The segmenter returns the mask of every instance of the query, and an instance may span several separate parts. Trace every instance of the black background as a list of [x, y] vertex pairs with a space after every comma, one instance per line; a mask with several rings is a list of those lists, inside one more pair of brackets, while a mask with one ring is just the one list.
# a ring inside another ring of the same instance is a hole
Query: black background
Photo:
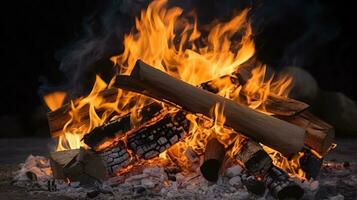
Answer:
[[[58, 70], [59, 62], [55, 57], [58, 51], [77, 39], [81, 37], [83, 20], [104, 5], [106, 1], [100, 0], [67, 0], [47, 1], [33, 0], [31, 1], [11, 1], [11, 4], [2, 3], [1, 10], [1, 42], [0, 46], [1, 50], [0, 64], [1, 68], [1, 78], [0, 137], [19, 136], [48, 136], [45, 114], [46, 110], [42, 105], [42, 101], [38, 91], [39, 86], [46, 81], [54, 85], [65, 83], [64, 75]], [[355, 27], [354, 6], [350, 3], [330, 0], [321, 2], [325, 11], [325, 22], [337, 23], [341, 29], [339, 35], [326, 45], [314, 62], [312, 66], [308, 66], [307, 70], [311, 72], [317, 80], [321, 88], [326, 90], [341, 91], [356, 100], [356, 75], [354, 71], [356, 63]], [[283, 37], [289, 34], [287, 24], [282, 24], [281, 26], [267, 32], [263, 37], [275, 37], [279, 41], [282, 37], [292, 41], [294, 37]], [[269, 42], [260, 52], [266, 58], [266, 62], [274, 62], [274, 58], [279, 57], [281, 53], [278, 48], [266, 50], [269, 46]]]

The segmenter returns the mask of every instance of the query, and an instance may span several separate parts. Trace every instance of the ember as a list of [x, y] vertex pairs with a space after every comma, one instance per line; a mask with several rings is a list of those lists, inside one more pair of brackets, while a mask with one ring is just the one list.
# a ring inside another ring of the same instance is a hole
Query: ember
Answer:
[[[249, 10], [244, 10], [227, 22], [213, 23], [204, 29], [199, 29], [194, 16], [184, 16], [181, 7], [166, 8], [166, 1], [153, 1], [136, 20], [135, 27], [124, 39], [124, 53], [110, 58], [118, 72], [108, 84], [98, 76], [92, 90], [88, 96], [72, 100], [68, 104], [58, 107], [65, 98], [65, 93], [56, 92], [44, 98], [52, 112], [47, 115], [52, 136], [58, 139], [57, 152], [51, 154], [52, 171], [55, 177], [85, 184], [97, 181], [113, 181], [117, 184], [140, 185], [165, 193], [169, 188], [198, 187], [203, 177], [219, 185], [224, 173], [232, 174], [229, 180], [229, 185], [240, 188], [243, 183], [252, 193], [263, 195], [266, 187], [270, 195], [278, 199], [301, 198], [304, 194], [303, 187], [290, 178], [302, 181], [317, 177], [325, 156], [333, 146], [334, 131], [333, 127], [314, 116], [307, 110], [309, 106], [302, 102], [288, 98], [292, 77], [280, 74], [276, 76], [266, 74], [266, 67], [256, 59], [251, 25], [247, 15]], [[136, 194], [146, 193], [145, 189], [135, 188]], [[58, 160], [55, 154], [61, 152], [64, 159]], [[106, 175], [99, 174], [102, 168], [106, 168]], [[177, 168], [175, 172], [164, 172], [170, 168]], [[74, 154], [65, 152], [82, 149]], [[185, 186], [189, 181], [191, 185]]]

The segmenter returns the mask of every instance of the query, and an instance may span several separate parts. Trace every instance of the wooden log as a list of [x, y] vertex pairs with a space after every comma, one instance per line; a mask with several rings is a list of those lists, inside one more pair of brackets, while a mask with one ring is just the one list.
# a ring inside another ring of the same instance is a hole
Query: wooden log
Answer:
[[[53, 137], [57, 137], [62, 134], [63, 127], [66, 125], [71, 118], [70, 113], [71, 108], [70, 104], [67, 104], [52, 112], [49, 112], [47, 115], [50, 132], [52, 136]], [[68, 128], [74, 127], [78, 127], [89, 124], [89, 105], [85, 105], [87, 106], [82, 107], [78, 112], [79, 121], [75, 124], [70, 124]], [[108, 102], [112, 102], [116, 100], [118, 89], [114, 88], [110, 88], [99, 93], [98, 95], [104, 99]], [[96, 112], [100, 115], [103, 111], [98, 111]]]
[[106, 172], [100, 156], [96, 153], [90, 150], [86, 150], [82, 148], [80, 149], [73, 150], [54, 152], [50, 153], [51, 168], [53, 172], [54, 178], [63, 179], [68, 179], [71, 181], [79, 181], [81, 185], [92, 184], [97, 181], [101, 181], [106, 179]]
[[296, 116], [290, 117], [282, 117], [281, 119], [304, 128], [306, 132], [304, 141], [305, 145], [319, 153], [321, 156], [325, 156], [328, 152], [334, 140], [335, 132], [334, 128], [330, 125], [318, 118], [308, 111], [305, 111], [300, 114]]
[[[305, 131], [299, 127], [273, 117], [263, 114], [232, 101], [222, 97], [203, 90], [176, 79], [138, 60], [130, 76], [118, 76], [116, 86], [120, 88], [141, 93], [161, 101], [172, 103], [177, 105], [193, 113], [200, 113], [209, 117], [211, 108], [218, 104], [224, 105], [224, 109], [223, 113], [226, 118], [225, 124], [237, 131], [242, 133], [251, 138], [275, 149], [285, 154], [295, 153], [299, 151], [303, 148], [304, 144]], [[132, 80], [130, 85], [127, 85], [128, 79]]]
[[223, 144], [219, 142], [216, 138], [212, 137], [208, 141], [205, 147], [204, 160], [203, 164], [201, 165], [200, 170], [204, 178], [208, 180], [208, 181], [215, 182], [218, 180], [219, 172], [223, 162], [225, 154], [225, 148]]
[[[310, 106], [300, 101], [278, 96], [273, 94], [269, 94], [267, 100], [260, 106], [265, 108], [269, 112], [275, 115], [280, 116], [292, 116], [297, 114], [307, 109]], [[70, 104], [66, 104], [56, 110], [48, 113], [48, 121], [50, 132], [53, 137], [57, 137], [62, 134], [62, 130], [64, 126], [71, 118], [69, 112], [71, 109]], [[252, 67], [254, 66], [255, 60], [253, 59], [248, 62], [240, 67], [235, 76], [239, 78], [232, 78], [232, 83], [239, 84], [243, 84], [250, 78]], [[70, 124], [69, 128], [73, 127], [77, 127], [88, 124], [89, 120], [89, 106], [85, 106], [80, 109], [78, 113], [80, 121], [75, 124]], [[107, 102], [111, 102], [115, 101], [117, 96], [117, 92], [118, 92], [116, 88], [112, 88], [101, 91], [98, 95], [102, 98]], [[201, 83], [201, 87], [210, 91], [214, 93], [214, 87], [213, 89], [209, 82], [205, 83]], [[97, 113], [100, 114], [104, 111], [98, 109]], [[224, 76], [218, 79], [220, 79], [228, 76]], [[244, 96], [243, 92], [242, 94], [243, 98]]]
[[[83, 137], [84, 143], [91, 147], [93, 149], [97, 149], [104, 143], [109, 140], [114, 140], [114, 139], [123, 135], [129, 131], [137, 128], [131, 122], [131, 113], [127, 113], [129, 114], [124, 115], [113, 121], [111, 121], [101, 126], [94, 128], [91, 132], [87, 134]], [[141, 117], [138, 123], [139, 126], [149, 122], [151, 120], [160, 116], [164, 114], [167, 110], [163, 108], [161, 104], [156, 102], [154, 102], [144, 107], [139, 111]]]
[[264, 151], [260, 144], [257, 143], [248, 138], [240, 137], [235, 141], [232, 151], [231, 156], [235, 159], [247, 170], [249, 174], [256, 175], [258, 175], [265, 174], [272, 166], [273, 165], [271, 157]]
[[[294, 182], [290, 180], [288, 174], [282, 170], [273, 165], [272, 160], [259, 144], [247, 138], [241, 138], [240, 140], [236, 140], [236, 142], [233, 148], [232, 155], [235, 159], [237, 159], [246, 170], [248, 174], [262, 178], [265, 184], [269, 191], [275, 198], [280, 199], [297, 199], [301, 198], [304, 192], [302, 188]], [[247, 182], [243, 181], [247, 188], [250, 187], [252, 191], [252, 182]], [[253, 186], [255, 185], [259, 188], [259, 182], [255, 183], [253, 178]]]
[[291, 199], [300, 199], [304, 194], [304, 190], [296, 183], [290, 180], [288, 174], [282, 170], [277, 167], [273, 166], [264, 177], [266, 185], [266, 186], [269, 190], [270, 194], [274, 197], [280, 200]]
[[147, 160], [155, 157], [175, 144], [185, 137], [189, 127], [189, 122], [186, 118], [186, 113], [182, 111], [178, 111], [177, 113], [170, 113], [161, 119], [152, 123], [144, 125], [134, 132], [133, 132], [127, 137], [125, 137], [102, 150], [101, 151], [101, 156], [105, 166], [109, 174], [114, 175], [121, 169], [135, 163], [139, 159], [143, 159]]

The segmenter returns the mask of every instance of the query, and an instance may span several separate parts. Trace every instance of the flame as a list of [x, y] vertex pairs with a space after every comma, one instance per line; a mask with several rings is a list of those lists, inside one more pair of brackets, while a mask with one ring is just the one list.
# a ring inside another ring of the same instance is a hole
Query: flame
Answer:
[[55, 91], [57, 92], [50, 93], [45, 95], [43, 98], [48, 108], [52, 111], [53, 111], [59, 108], [63, 105], [64, 100], [67, 94], [65, 92], [59, 91]]
[[[252, 28], [247, 17], [249, 9], [244, 10], [227, 22], [214, 23], [199, 29], [195, 15], [184, 16], [181, 7], [166, 8], [166, 0], [156, 0], [151, 3], [146, 10], [142, 11], [139, 17], [135, 19], [135, 28], [124, 37], [123, 43], [125, 48], [122, 54], [112, 57], [111, 60], [118, 69], [120, 74], [129, 75], [133, 69], [136, 61], [140, 59], [152, 66], [174, 77], [196, 86], [209, 81], [212, 87], [217, 90], [217, 94], [234, 101], [245, 104], [251, 108], [269, 114], [262, 106], [270, 94], [287, 96], [293, 78], [286, 76], [266, 76], [266, 65], [258, 65], [253, 69], [251, 78], [244, 83], [232, 83], [231, 78], [238, 78], [233, 74], [240, 70], [240, 66], [255, 55], [255, 46], [252, 37]], [[130, 112], [133, 125], [141, 118], [137, 111], [152, 101], [151, 99], [138, 94], [112, 88], [115, 78], [109, 83], [105, 83], [98, 75], [92, 90], [88, 96], [78, 98], [70, 103], [70, 114], [71, 118], [64, 127], [63, 132], [59, 137], [58, 150], [74, 149], [86, 146], [80, 139], [86, 134], [96, 127]], [[166, 151], [161, 154], [159, 158], [166, 159], [172, 156], [184, 163], [188, 162], [185, 156], [185, 149], [190, 148], [199, 155], [203, 153], [208, 139], [211, 135], [215, 135], [225, 146], [229, 146], [232, 142], [240, 138], [233, 130], [224, 127], [225, 117], [223, 113], [224, 105], [216, 105], [212, 110], [212, 120], [196, 114], [189, 114], [185, 117], [191, 122], [188, 136], [183, 140], [170, 148], [171, 154], [167, 155]], [[106, 102], [101, 93], [109, 89], [116, 90], [116, 99]], [[83, 110], [89, 111], [89, 119], [83, 119]], [[275, 164], [279, 165], [284, 162], [274, 159]], [[104, 146], [108, 146], [112, 141], [108, 141]], [[241, 99], [242, 93], [246, 97]], [[272, 148], [269, 152], [275, 152]], [[296, 173], [300, 176], [300, 171]]]

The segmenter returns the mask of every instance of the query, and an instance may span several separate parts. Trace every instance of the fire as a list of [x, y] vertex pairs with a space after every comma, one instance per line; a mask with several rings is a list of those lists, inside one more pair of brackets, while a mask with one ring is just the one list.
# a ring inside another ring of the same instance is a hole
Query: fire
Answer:
[[57, 91], [52, 93], [47, 94], [44, 96], [44, 100], [46, 104], [51, 111], [53, 111], [61, 107], [63, 103], [66, 96], [66, 93], [61, 91]]
[[[202, 29], [198, 28], [197, 19], [193, 16], [183, 16], [183, 9], [176, 7], [166, 9], [166, 0], [155, 0], [147, 7], [135, 21], [135, 28], [125, 36], [123, 43], [125, 48], [122, 54], [111, 58], [115, 67], [118, 67], [120, 74], [129, 75], [138, 59], [174, 77], [196, 86], [206, 82], [211, 81], [212, 86], [218, 90], [217, 94], [241, 103], [270, 115], [261, 105], [267, 98], [270, 93], [282, 96], [287, 96], [292, 79], [286, 76], [276, 77], [267, 77], [265, 65], [257, 66], [252, 72], [252, 77], [245, 83], [232, 83], [229, 78], [237, 78], [233, 73], [238, 71], [241, 65], [253, 57], [255, 53], [255, 46], [252, 37], [252, 29], [247, 16], [249, 9], [244, 10], [227, 22], [214, 23]], [[115, 100], [109, 102], [105, 101], [100, 94], [107, 89], [113, 89], [115, 78], [109, 83], [105, 83], [98, 75], [92, 90], [88, 96], [79, 98], [71, 102], [70, 118], [59, 137], [58, 150], [74, 149], [86, 146], [81, 140], [83, 136], [94, 128], [130, 112], [132, 116], [132, 123], [135, 124], [140, 118], [136, 111], [154, 100], [134, 93], [121, 90], [117, 90], [117, 95]], [[239, 137], [235, 132], [224, 127], [225, 116], [223, 114], [224, 105], [216, 105], [212, 110], [213, 121], [198, 115], [189, 114], [185, 117], [190, 120], [191, 124], [187, 138], [170, 148], [176, 157], [184, 162], [185, 149], [190, 148], [201, 155], [209, 136], [213, 134], [226, 146]], [[51, 103], [54, 97], [46, 95], [45, 100], [51, 109], [57, 109], [61, 104]], [[83, 123], [82, 110], [87, 109], [89, 113], [88, 123]], [[55, 99], [59, 102], [63, 101], [64, 97], [57, 94]], [[160, 157], [165, 159], [168, 157], [165, 151]], [[247, 98], [245, 100], [239, 97], [243, 92]], [[74, 127], [70, 124], [81, 124]]]

